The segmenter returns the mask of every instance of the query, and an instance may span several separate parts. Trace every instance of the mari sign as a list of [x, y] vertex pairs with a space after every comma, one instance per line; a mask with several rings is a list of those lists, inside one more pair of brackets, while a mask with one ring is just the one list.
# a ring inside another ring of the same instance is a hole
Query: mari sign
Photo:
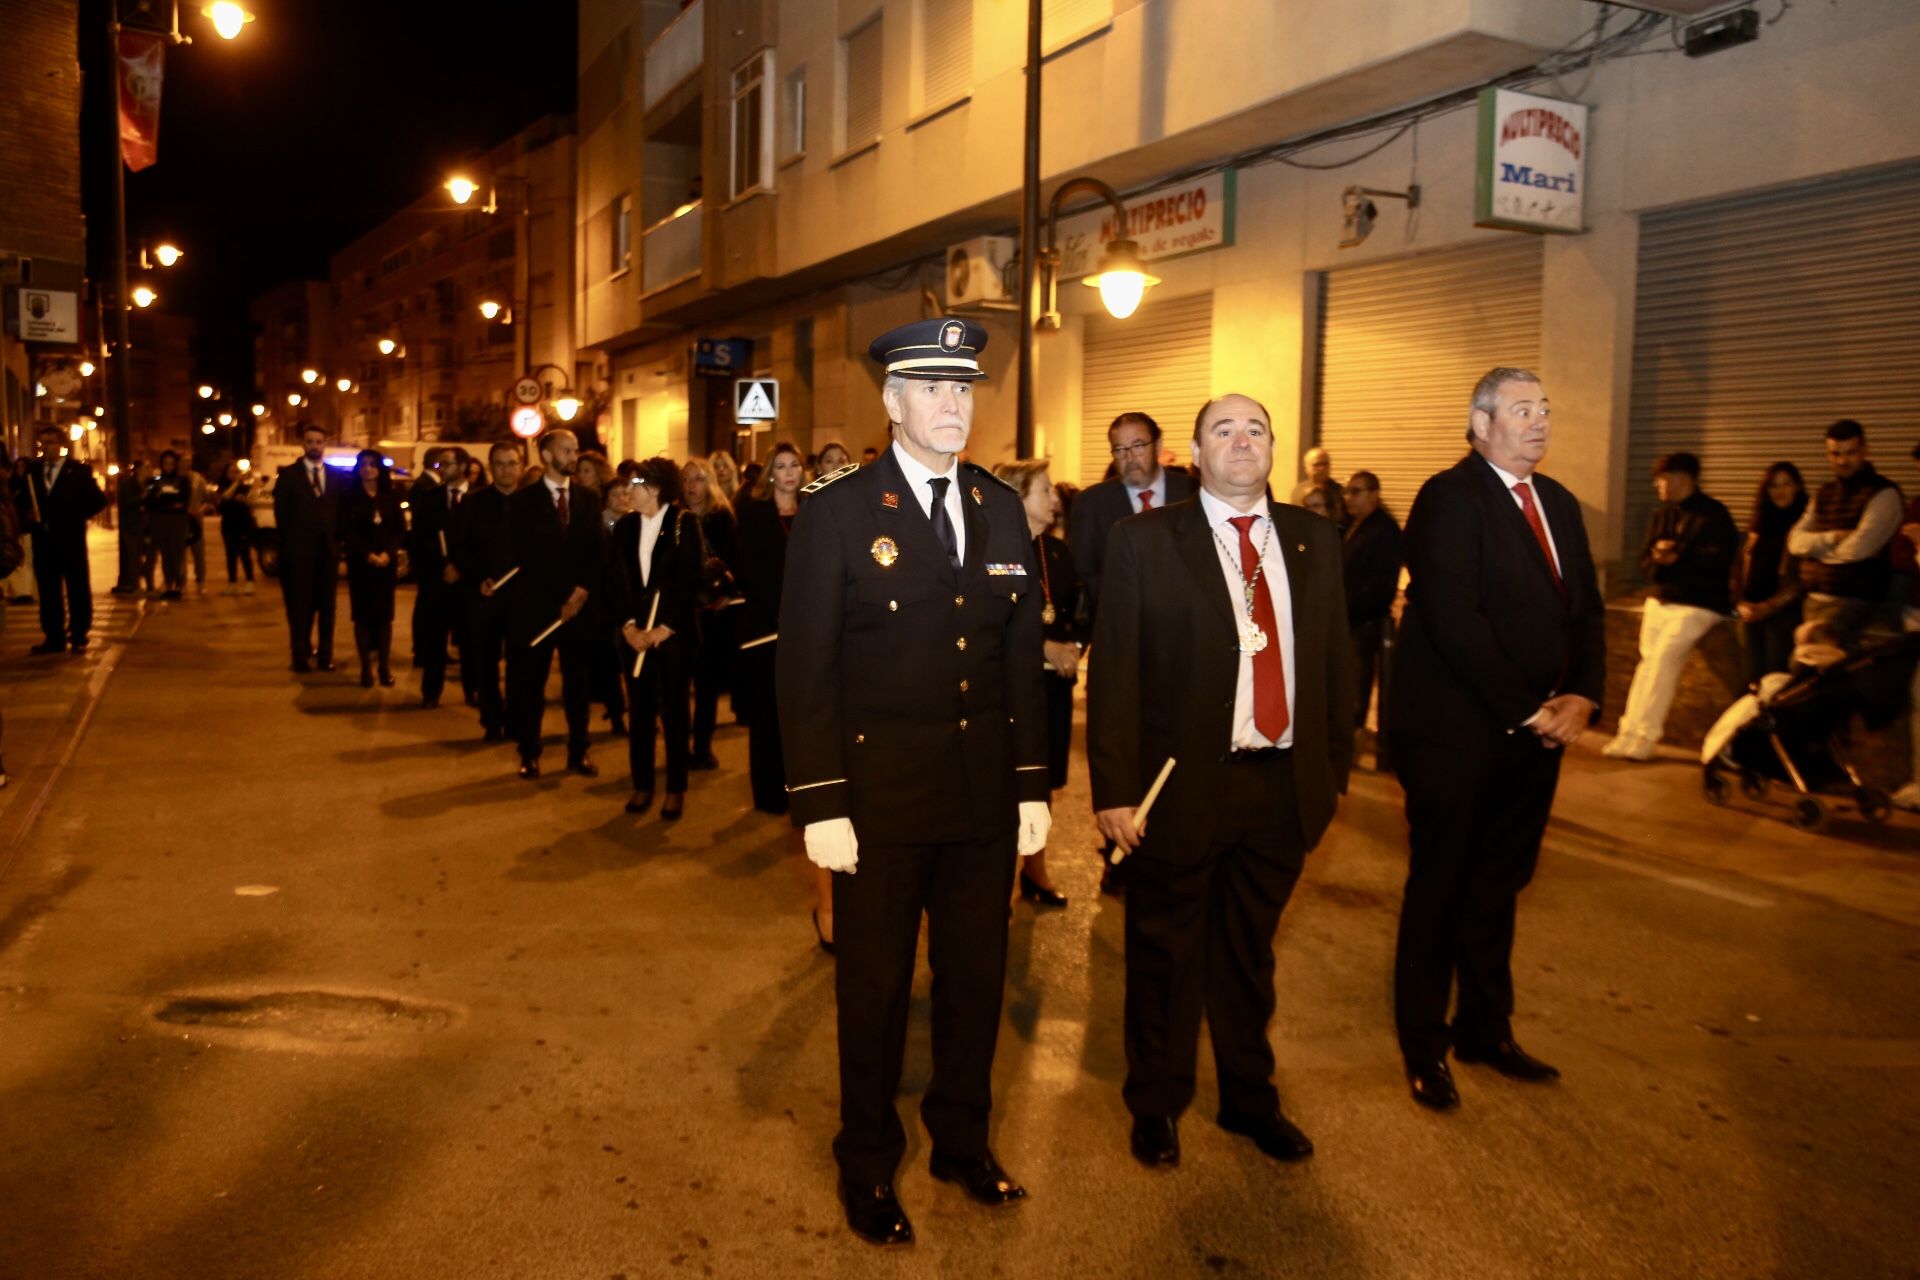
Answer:
[[1236, 175], [1234, 170], [1221, 170], [1192, 181], [1159, 188], [1122, 201], [1129, 220], [1125, 231], [1115, 229], [1111, 206], [1104, 204], [1059, 221], [1055, 241], [1061, 255], [1059, 279], [1074, 279], [1096, 271], [1105, 241], [1123, 236], [1137, 242], [1142, 260], [1151, 262], [1230, 246], [1233, 242]]
[[779, 389], [777, 380], [770, 378], [736, 379], [734, 386], [735, 419], [740, 426], [772, 421], [778, 418]]
[[1585, 105], [1490, 87], [1480, 93], [1475, 219], [1476, 226], [1529, 231], [1576, 234], [1584, 230], [1583, 209], [1589, 110]]

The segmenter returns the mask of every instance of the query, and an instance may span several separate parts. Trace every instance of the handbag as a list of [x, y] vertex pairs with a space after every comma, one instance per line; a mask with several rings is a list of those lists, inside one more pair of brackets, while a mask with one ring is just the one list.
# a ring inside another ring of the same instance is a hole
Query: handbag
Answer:
[[[701, 579], [695, 594], [696, 607], [703, 610], [722, 607], [735, 593], [735, 578], [731, 569], [721, 557], [707, 553], [703, 532], [696, 517], [695, 525], [703, 555]], [[676, 537], [681, 536], [688, 513], [683, 508], [679, 515]]]

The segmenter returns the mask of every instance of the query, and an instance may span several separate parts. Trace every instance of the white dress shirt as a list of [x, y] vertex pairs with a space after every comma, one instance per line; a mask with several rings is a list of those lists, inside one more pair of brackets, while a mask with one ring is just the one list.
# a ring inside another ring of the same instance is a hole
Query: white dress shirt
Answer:
[[1251, 512], [1241, 512], [1202, 487], [1199, 500], [1214, 537], [1215, 549], [1234, 616], [1244, 625], [1248, 616], [1244, 574], [1239, 561], [1241, 536], [1231, 520], [1246, 513], [1257, 516], [1248, 534], [1261, 556], [1260, 588], [1268, 592], [1274, 611], [1278, 634], [1269, 636], [1269, 644], [1278, 644], [1286, 689], [1288, 724], [1277, 743], [1261, 734], [1254, 721], [1253, 655], [1239, 652], [1230, 748], [1235, 749], [1290, 748], [1294, 743], [1295, 683], [1295, 645], [1289, 578], [1282, 550], [1264, 500]]
[[1160, 509], [1166, 505], [1166, 471], [1163, 466], [1157, 471], [1155, 480], [1150, 484], [1142, 488], [1126, 487], [1132, 511], [1136, 514], [1143, 510], [1141, 495], [1148, 492], [1152, 493], [1152, 509]]
[[1547, 540], [1552, 553], [1554, 571], [1564, 577], [1551, 524], [1547, 518], [1537, 485], [1529, 478], [1525, 480], [1503, 469], [1489, 460], [1488, 465], [1494, 470], [1508, 490], [1510, 496], [1524, 516], [1526, 505], [1514, 488], [1519, 483], [1528, 483], [1532, 494], [1534, 507], [1547, 534]]
[[640, 520], [640, 531], [638, 545], [639, 571], [643, 587], [649, 585], [651, 559], [667, 514], [667, 508], [663, 506], [651, 516], [641, 515]]
[[928, 482], [943, 475], [952, 482], [947, 487], [944, 504], [954, 531], [958, 553], [963, 564], [966, 557], [966, 529], [960, 490], [957, 462], [950, 456], [948, 471], [937, 474], [912, 457], [896, 442], [890, 447], [921, 510], [931, 521], [932, 509], [932, 490]]
[[307, 472], [307, 485], [309, 489], [320, 494], [325, 494], [324, 463], [308, 461], [304, 464]]
[[50, 494], [66, 461], [63, 457], [56, 456], [51, 462], [45, 472], [43, 479], [44, 488]]
[[559, 506], [559, 494], [569, 491], [569, 482], [567, 477], [560, 477], [557, 481], [551, 473], [547, 473], [541, 478], [548, 490], [550, 499], [557, 513]]

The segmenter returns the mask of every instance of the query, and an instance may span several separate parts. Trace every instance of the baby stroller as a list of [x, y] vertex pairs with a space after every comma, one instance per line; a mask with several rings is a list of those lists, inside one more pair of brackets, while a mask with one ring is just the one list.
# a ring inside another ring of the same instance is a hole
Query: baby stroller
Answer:
[[1845, 738], [1854, 714], [1861, 715], [1870, 729], [1881, 729], [1906, 713], [1910, 679], [1920, 651], [1920, 632], [1868, 643], [1853, 653], [1815, 644], [1796, 650], [1794, 671], [1766, 676], [1725, 712], [1707, 736], [1702, 753], [1704, 794], [1711, 804], [1725, 805], [1735, 784], [1747, 798], [1760, 800], [1775, 782], [1790, 784], [1799, 795], [1792, 803], [1792, 822], [1809, 831], [1822, 827], [1829, 811], [1821, 796], [1846, 795], [1868, 822], [1886, 823], [1893, 809], [1887, 792], [1865, 784], [1847, 756]]

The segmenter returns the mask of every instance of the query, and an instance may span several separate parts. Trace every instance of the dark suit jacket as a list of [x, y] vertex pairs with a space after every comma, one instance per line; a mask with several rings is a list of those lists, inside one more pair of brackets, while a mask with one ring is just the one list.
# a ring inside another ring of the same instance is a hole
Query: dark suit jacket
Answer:
[[517, 491], [508, 499], [509, 537], [514, 563], [521, 570], [508, 585], [508, 642], [524, 645], [558, 618], [563, 605], [577, 587], [589, 592], [587, 608], [563, 631], [582, 636], [593, 634], [602, 586], [603, 529], [598, 495], [578, 483], [569, 486], [569, 523], [563, 528], [549, 487], [542, 479]]
[[676, 637], [697, 642], [699, 592], [707, 553], [698, 518], [676, 505], [669, 507], [652, 551], [647, 586], [641, 583], [638, 554], [642, 518], [636, 511], [620, 518], [610, 536], [606, 618], [617, 632], [628, 619], [644, 631], [655, 593], [661, 597], [654, 624], [670, 627]]
[[810, 487], [789, 542], [776, 657], [780, 731], [795, 824], [850, 816], [862, 844], [913, 845], [984, 840], [1012, 834], [1019, 801], [1049, 798], [1039, 583], [1022, 503], [1010, 486], [972, 463], [956, 468], [965, 528], [964, 565], [954, 570], [889, 448], [874, 464]]
[[291, 568], [300, 569], [324, 562], [329, 563], [337, 556], [339, 494], [346, 485], [322, 465], [323, 494], [317, 496], [309, 485], [305, 461], [301, 460], [280, 467], [272, 495], [281, 560]]
[[777, 632], [784, 589], [788, 535], [782, 528], [779, 514], [774, 501], [748, 498], [737, 507], [737, 546], [733, 565], [742, 599], [737, 635], [742, 642]]
[[[1223, 577], [1204, 510], [1197, 497], [1122, 521], [1113, 529], [1090, 660], [1087, 744], [1095, 810], [1137, 805], [1169, 755], [1178, 762], [1151, 813], [1141, 856], [1176, 862], [1199, 862], [1212, 839], [1231, 740], [1239, 662], [1237, 601]], [[1295, 653], [1292, 760], [1303, 849], [1312, 849], [1330, 822], [1351, 766], [1354, 682], [1337, 530], [1329, 521], [1297, 508], [1269, 501], [1268, 510], [1289, 578]]]
[[490, 484], [478, 493], [470, 492], [455, 511], [449, 526], [449, 547], [464, 584], [476, 589], [483, 580], [499, 578], [514, 566], [508, 508], [509, 496]]
[[1551, 570], [1520, 508], [1490, 465], [1474, 452], [1421, 486], [1402, 537], [1410, 582], [1396, 647], [1393, 695], [1388, 701], [1390, 732], [1436, 741], [1471, 745], [1522, 724], [1549, 698], [1565, 691], [1580, 694], [1598, 706], [1602, 700], [1605, 658], [1603, 605], [1578, 502], [1564, 486], [1537, 472], [1531, 481], [1559, 554], [1566, 592], [1556, 589]]
[[1343, 537], [1344, 576], [1350, 622], [1355, 626], [1388, 617], [1398, 589], [1399, 574], [1402, 567], [1401, 529], [1392, 516], [1383, 508], [1346, 530]]
[[[438, 482], [416, 482], [409, 494], [409, 521], [408, 546], [414, 582], [430, 591], [444, 587], [443, 569], [451, 558], [453, 533], [448, 486]], [[448, 549], [443, 555], [440, 536], [445, 533]]]
[[[1100, 482], [1082, 491], [1074, 501], [1069, 519], [1068, 539], [1079, 576], [1082, 621], [1090, 621], [1097, 616], [1100, 587], [1111, 531], [1118, 522], [1134, 514], [1129, 494], [1123, 482], [1117, 478]], [[1185, 470], [1164, 469], [1166, 478], [1166, 505], [1170, 505], [1194, 496], [1197, 486]]]
[[47, 459], [36, 458], [28, 462], [24, 481], [16, 493], [16, 507], [23, 530], [64, 550], [84, 549], [86, 524], [106, 506], [106, 499], [89, 467], [77, 459], [70, 457], [64, 460], [58, 477], [50, 491], [46, 483]]

